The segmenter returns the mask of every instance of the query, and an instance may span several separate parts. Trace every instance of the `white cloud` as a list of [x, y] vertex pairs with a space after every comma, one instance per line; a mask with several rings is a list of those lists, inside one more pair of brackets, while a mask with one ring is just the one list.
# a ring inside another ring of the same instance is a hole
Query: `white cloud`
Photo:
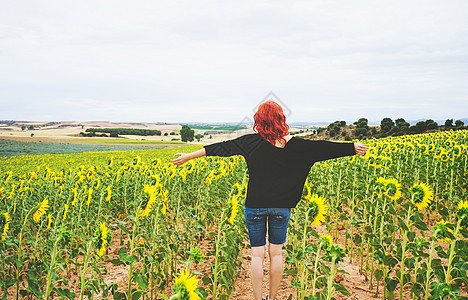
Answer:
[[[40, 115], [56, 119], [81, 119], [136, 120], [221, 121], [228, 120], [234, 122], [250, 114], [252, 109], [271, 89], [292, 109], [291, 121], [328, 121], [366, 116], [370, 119], [381, 119], [388, 112], [411, 118], [458, 118], [468, 116], [466, 105], [468, 74], [468, 2], [464, 1], [321, 1], [83, 1], [68, 3], [61, 1], [44, 1], [32, 3], [13, 1], [2, 4], [0, 15], [0, 98], [3, 107], [0, 119], [36, 119]], [[76, 108], [76, 99], [94, 99], [88, 110]]]

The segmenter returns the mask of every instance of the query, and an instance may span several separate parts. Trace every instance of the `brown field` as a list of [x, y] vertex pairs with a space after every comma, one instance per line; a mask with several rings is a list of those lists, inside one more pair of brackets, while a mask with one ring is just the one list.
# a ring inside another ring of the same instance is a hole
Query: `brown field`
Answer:
[[[8, 122], [0, 123], [0, 139], [8, 139], [22, 141], [33, 141], [69, 143], [93, 143], [94, 138], [96, 144], [102, 144], [102, 139], [110, 140], [104, 144], [114, 144], [110, 141], [115, 141], [115, 145], [121, 143], [123, 138], [136, 140], [157, 141], [170, 141], [174, 138], [180, 138], [180, 135], [169, 135], [171, 131], [179, 132], [182, 127], [180, 124], [175, 124], [132, 122], [115, 122], [101, 121], [73, 122], [69, 121], [53, 122], [21, 121]], [[88, 128], [130, 128], [160, 130], [162, 136], [140, 136], [130, 135], [119, 138], [87, 137], [82, 137], [79, 132], [84, 132]], [[222, 131], [218, 134], [211, 134], [212, 138], [210, 140], [209, 135], [204, 136], [198, 143], [196, 139], [189, 144], [195, 144], [204, 145], [223, 141], [235, 138], [254, 131], [250, 128], [231, 132]], [[36, 129], [32, 130], [22, 130], [23, 124], [27, 128], [32, 125]], [[204, 135], [205, 130], [194, 129], [195, 133]], [[300, 129], [291, 127], [290, 131], [295, 131]], [[168, 136], [163, 135], [168, 132]]]

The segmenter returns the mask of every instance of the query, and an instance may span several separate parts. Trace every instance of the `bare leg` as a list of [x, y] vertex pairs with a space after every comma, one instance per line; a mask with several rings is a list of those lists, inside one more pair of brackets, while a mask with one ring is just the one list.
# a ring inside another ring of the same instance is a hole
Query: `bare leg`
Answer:
[[265, 255], [265, 246], [261, 246], [259, 247], [252, 247], [251, 268], [251, 273], [252, 283], [254, 295], [256, 300], [262, 300], [262, 292], [263, 270], [263, 263]]
[[270, 273], [269, 298], [271, 299], [275, 299], [281, 282], [283, 271], [282, 248], [282, 244], [269, 244], [270, 268], [269, 275]]

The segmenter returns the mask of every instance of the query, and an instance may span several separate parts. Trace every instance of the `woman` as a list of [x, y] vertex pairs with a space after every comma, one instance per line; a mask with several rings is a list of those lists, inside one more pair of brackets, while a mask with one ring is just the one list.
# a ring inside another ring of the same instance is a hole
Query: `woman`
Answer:
[[224, 156], [241, 155], [245, 158], [249, 171], [249, 180], [244, 212], [250, 242], [252, 250], [251, 272], [253, 291], [256, 300], [262, 299], [263, 262], [265, 255], [266, 235], [268, 229], [268, 251], [270, 258], [270, 271], [269, 294], [266, 299], [275, 299], [280, 285], [283, 271], [282, 246], [286, 241], [286, 235], [291, 211], [297, 204], [301, 198], [306, 179], [312, 165], [316, 162], [339, 157], [358, 154], [363, 156], [369, 147], [358, 143], [339, 143], [327, 141], [313, 141], [291, 136], [281, 106], [273, 101], [266, 101], [260, 105], [254, 116], [255, 123], [253, 129], [256, 133], [244, 135], [235, 139], [204, 146], [204, 148], [191, 153], [175, 153], [178, 157], [170, 161], [177, 165], [181, 165], [191, 159], [203, 156]]

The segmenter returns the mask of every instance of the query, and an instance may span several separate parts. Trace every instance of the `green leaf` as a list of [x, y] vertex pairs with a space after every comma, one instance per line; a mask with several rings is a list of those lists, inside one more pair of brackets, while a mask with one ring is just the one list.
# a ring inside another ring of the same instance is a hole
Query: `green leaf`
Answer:
[[140, 291], [137, 291], [133, 293], [131, 298], [133, 299], [131, 300], [138, 300], [141, 296], [142, 295]]
[[121, 292], [116, 291], [116, 292], [113, 293], [114, 300], [125, 300], [126, 298], [126, 294]]
[[398, 281], [394, 279], [387, 277], [385, 278], [386, 288], [389, 292], [393, 292], [395, 290], [398, 283]]
[[335, 290], [341, 293], [346, 296], [350, 295], [351, 294], [346, 288], [343, 284], [335, 283], [334, 286]]
[[380, 281], [383, 277], [384, 273], [383, 275], [383, 270], [379, 269], [377, 269], [376, 271], [375, 269], [374, 275], [377, 281]]
[[400, 218], [397, 218], [398, 224], [398, 226], [404, 230], [405, 231], [409, 231], [408, 227], [406, 225], [404, 220]]
[[137, 283], [141, 290], [146, 290], [147, 288], [148, 282], [146, 277], [140, 274], [134, 277], [134, 281]]
[[124, 261], [131, 263], [133, 263], [137, 261], [138, 260], [137, 256], [133, 255], [129, 256], [128, 255], [125, 259], [124, 257]]
[[29, 277], [28, 278], [27, 280], [28, 284], [27, 291], [31, 292], [32, 293], [36, 296], [38, 297], [44, 295], [44, 294], [41, 290], [37, 280], [33, 278]]
[[427, 225], [422, 220], [418, 220], [418, 221], [414, 223], [415, 227], [420, 230], [427, 231], [428, 229]]
[[119, 224], [117, 224], [117, 227], [123, 231], [124, 232], [128, 234], [129, 236], [130, 234], [130, 233], [127, 227], [123, 225]]
[[206, 275], [202, 278], [202, 281], [205, 286], [206, 285], [210, 284], [211, 282], [211, 278]]
[[14, 285], [18, 280], [15, 278], [8, 276], [6, 278], [5, 287], [8, 288]]
[[208, 296], [208, 292], [206, 291], [204, 287], [200, 287], [196, 289], [195, 292], [199, 295], [202, 300], [206, 299]]
[[354, 238], [353, 240], [355, 244], [360, 245], [362, 242], [362, 238], [360, 234], [355, 234]]
[[69, 299], [75, 299], [76, 295], [77, 294], [73, 292], [68, 289], [56, 288], [54, 288], [54, 291], [59, 295], [63, 297], [67, 297]]
[[392, 268], [399, 262], [391, 255], [386, 255], [383, 260], [384, 264], [389, 267]]
[[415, 232], [411, 231], [407, 233], [408, 240], [411, 242], [414, 241], [414, 240], [416, 236]]
[[119, 259], [113, 259], [109, 261], [111, 262], [111, 263], [116, 266], [122, 265], [126, 264]]

